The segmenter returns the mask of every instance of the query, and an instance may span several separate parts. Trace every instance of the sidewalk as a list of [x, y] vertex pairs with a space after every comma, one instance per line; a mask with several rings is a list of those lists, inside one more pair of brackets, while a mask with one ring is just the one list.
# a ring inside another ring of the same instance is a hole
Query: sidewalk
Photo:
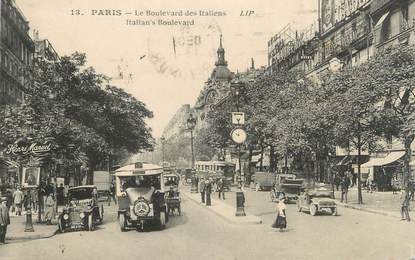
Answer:
[[53, 222], [53, 225], [49, 225], [37, 223], [37, 214], [32, 214], [32, 220], [34, 232], [25, 232], [26, 216], [22, 212], [22, 216], [15, 216], [14, 214], [10, 214], [10, 218], [11, 224], [7, 226], [6, 242], [13, 242], [17, 241], [38, 239], [51, 237], [55, 235], [57, 231], [57, 221]]
[[[238, 224], [262, 224], [262, 219], [249, 213], [245, 211], [246, 216], [238, 216], [240, 217], [235, 216], [235, 210], [236, 212], [235, 206], [230, 206], [225, 202], [219, 200], [212, 196], [211, 199], [211, 206], [207, 206], [201, 203], [201, 197], [200, 193], [191, 193], [187, 190], [190, 188], [183, 186], [181, 190], [180, 189], [181, 193], [194, 202], [207, 209], [230, 222]], [[227, 192], [226, 194], [228, 197], [235, 196], [234, 192]]]
[[[341, 195], [341, 191], [335, 191], [336, 202], [341, 206], [354, 209], [396, 218], [401, 218], [400, 209], [402, 201], [400, 193], [394, 194], [391, 192], [376, 192], [370, 193], [365, 190], [362, 191], [363, 204], [358, 204], [358, 193], [357, 188], [350, 188], [348, 194], [348, 203], [340, 203]], [[415, 205], [415, 201], [411, 201], [411, 205], [410, 209], [413, 209]], [[413, 213], [411, 210], [410, 213], [411, 219], [413, 219]]]

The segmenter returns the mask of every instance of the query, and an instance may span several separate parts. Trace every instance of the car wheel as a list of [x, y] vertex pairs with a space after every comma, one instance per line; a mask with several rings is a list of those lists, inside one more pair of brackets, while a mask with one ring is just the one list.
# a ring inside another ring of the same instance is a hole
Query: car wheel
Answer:
[[65, 231], [64, 226], [62, 222], [62, 220], [63, 219], [59, 218], [58, 223], [58, 228], [61, 233], [64, 233]]
[[100, 220], [100, 224], [104, 223], [103, 222], [104, 216], [104, 210], [103, 205], [101, 205], [100, 216], [99, 215], [100, 219], [99, 222]]
[[297, 208], [298, 212], [302, 212], [302, 209], [300, 200], [298, 200], [297, 203]]
[[334, 208], [331, 208], [331, 211], [333, 216], [337, 216], [338, 215], [337, 208], [338, 207]]
[[125, 216], [124, 214], [120, 214], [119, 216], [119, 220], [120, 228], [121, 232], [125, 232], [126, 230], [126, 225]]
[[317, 206], [315, 205], [310, 205], [310, 214], [313, 216], [315, 216], [317, 212]]
[[94, 227], [93, 220], [93, 216], [92, 211], [88, 216], [88, 231], [93, 231]]
[[161, 230], [165, 229], [166, 225], [166, 212], [161, 211], [160, 214], [159, 225], [159, 229]]

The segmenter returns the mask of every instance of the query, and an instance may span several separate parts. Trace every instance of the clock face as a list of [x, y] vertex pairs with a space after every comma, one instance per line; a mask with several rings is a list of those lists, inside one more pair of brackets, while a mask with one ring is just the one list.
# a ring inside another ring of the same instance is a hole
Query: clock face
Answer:
[[241, 144], [245, 142], [247, 137], [246, 133], [243, 129], [239, 128], [236, 129], [235, 129], [231, 132], [231, 136], [233, 141], [238, 144]]

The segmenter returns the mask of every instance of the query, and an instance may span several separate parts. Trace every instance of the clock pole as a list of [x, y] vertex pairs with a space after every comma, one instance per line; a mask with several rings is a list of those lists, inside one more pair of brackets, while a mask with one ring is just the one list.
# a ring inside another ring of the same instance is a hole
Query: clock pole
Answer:
[[[237, 176], [238, 184], [238, 189], [236, 192], [236, 211], [235, 216], [247, 216], [244, 210], [244, 206], [245, 200], [244, 193], [242, 189], [242, 179], [243, 173], [242, 175], [241, 156], [241, 145], [245, 142], [246, 138], [246, 132], [242, 128], [238, 127], [231, 131], [231, 136], [233, 140], [238, 146], [238, 172]], [[239, 112], [239, 98], [241, 89], [244, 83], [238, 82], [231, 83], [231, 88], [236, 99], [236, 104], [237, 112], [232, 114], [232, 123], [236, 125], [244, 125], [244, 114]]]

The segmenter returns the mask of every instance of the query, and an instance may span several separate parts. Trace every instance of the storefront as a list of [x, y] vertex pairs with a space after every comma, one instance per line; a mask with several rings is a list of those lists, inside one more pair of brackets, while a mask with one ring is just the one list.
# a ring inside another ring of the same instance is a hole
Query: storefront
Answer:
[[373, 158], [366, 163], [361, 166], [361, 171], [368, 177], [362, 180], [365, 181], [368, 179], [374, 183], [379, 191], [383, 191], [392, 190], [392, 183], [400, 189], [403, 182], [403, 164], [402, 160], [405, 154], [405, 151], [393, 151], [388, 153], [386, 157], [378, 158]]

